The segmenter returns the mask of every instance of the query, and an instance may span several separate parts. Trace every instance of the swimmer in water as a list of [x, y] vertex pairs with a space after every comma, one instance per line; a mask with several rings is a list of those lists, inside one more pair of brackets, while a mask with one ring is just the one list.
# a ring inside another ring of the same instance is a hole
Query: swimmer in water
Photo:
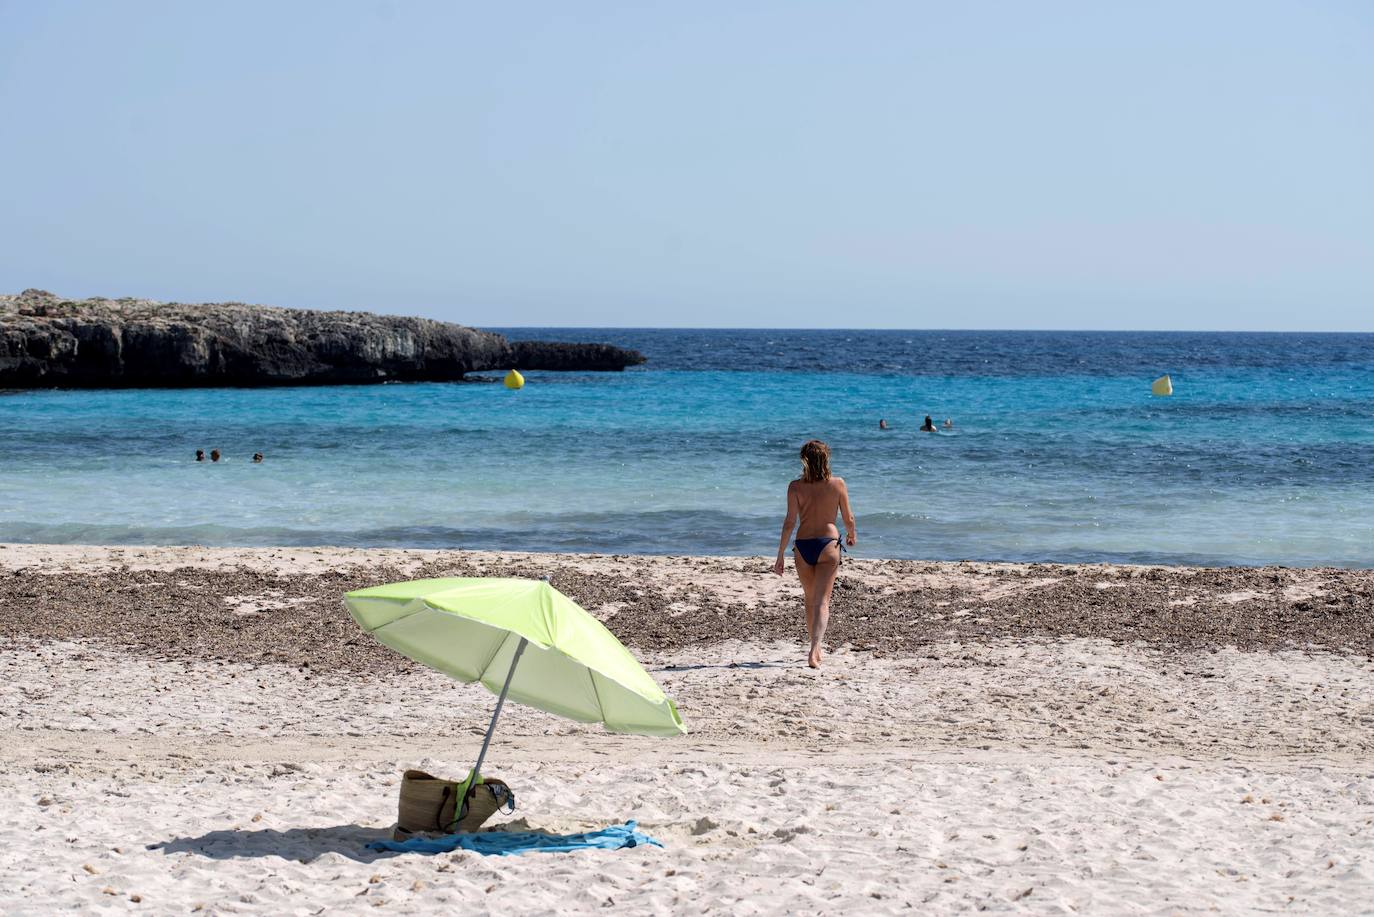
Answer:
[[880, 419], [879, 424], [879, 430], [888, 430], [889, 428], [887, 421], [884, 419]]
[[946, 418], [943, 423], [942, 428], [945, 430], [952, 430], [954, 426], [952, 419]]
[[921, 432], [937, 432], [937, 429], [934, 424], [931, 416], [927, 415], [925, 417], [923, 425], [919, 428]]
[[195, 462], [203, 462], [205, 459], [205, 454], [203, 449], [197, 449], [195, 453]]
[[221, 455], [220, 451], [217, 449], [212, 449], [210, 453], [210, 457], [211, 461], [216, 463], [220, 461]]

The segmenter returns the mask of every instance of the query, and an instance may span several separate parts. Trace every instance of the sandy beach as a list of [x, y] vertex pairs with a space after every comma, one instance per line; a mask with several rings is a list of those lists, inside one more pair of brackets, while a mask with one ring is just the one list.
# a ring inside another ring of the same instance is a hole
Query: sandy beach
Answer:
[[[796, 913], [982, 909], [1023, 913], [1368, 913], [1374, 900], [1374, 660], [1374, 573], [1366, 571], [868, 562], [846, 563], [836, 592], [831, 650], [821, 672], [806, 669], [797, 581], [772, 576], [765, 558], [586, 556], [331, 549], [227, 549], [0, 545], [0, 911], [27, 915], [76, 908], [115, 912], [313, 914], [369, 911], [535, 913], [576, 911]], [[400, 771], [414, 765], [456, 778], [470, 766], [493, 699], [403, 659], [359, 632], [338, 601], [348, 588], [422, 575], [542, 575], [603, 619], [676, 699], [691, 733], [676, 740], [615, 736], [518, 706], [508, 708], [486, 769], [516, 789], [518, 812], [492, 820], [563, 833], [634, 820], [665, 847], [518, 857], [379, 855], [363, 848], [391, 826]]]

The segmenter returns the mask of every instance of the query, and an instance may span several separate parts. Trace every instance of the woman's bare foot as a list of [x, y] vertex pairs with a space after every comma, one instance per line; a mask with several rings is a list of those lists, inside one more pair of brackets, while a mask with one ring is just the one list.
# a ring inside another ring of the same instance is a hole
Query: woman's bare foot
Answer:
[[810, 652], [808, 659], [808, 666], [814, 669], [820, 667], [821, 657], [821, 652], [819, 647], [813, 647]]

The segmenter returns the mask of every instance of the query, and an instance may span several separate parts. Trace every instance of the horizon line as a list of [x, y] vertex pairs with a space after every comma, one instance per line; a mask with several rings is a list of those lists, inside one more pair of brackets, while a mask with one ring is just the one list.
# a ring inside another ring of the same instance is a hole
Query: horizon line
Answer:
[[[436, 318], [417, 310], [382, 311], [375, 306], [362, 308], [336, 305], [284, 306], [233, 299], [213, 302], [192, 302], [175, 299], [159, 300], [144, 296], [97, 296], [72, 297], [74, 301], [98, 300], [143, 299], [162, 305], [202, 306], [233, 304], [299, 311], [340, 312], [363, 312], [377, 315], [424, 319], [474, 328], [600, 330], [665, 331], [819, 331], [852, 332], [886, 331], [914, 333], [1058, 333], [1181, 334], [1249, 334], [1372, 335], [1374, 330], [1328, 329], [1323, 330], [1255, 328], [1229, 329], [1207, 328], [1070, 328], [1065, 327], [995, 328], [955, 328], [943, 327], [911, 328], [895, 326], [836, 327], [826, 326], [632, 325], [574, 324], [517, 324], [477, 323], [446, 318]], [[0, 296], [17, 296], [30, 290], [38, 290], [53, 296], [66, 297], [38, 287], [28, 286], [15, 293], [0, 292]]]
[[887, 331], [907, 333], [1082, 333], [1111, 334], [1267, 334], [1280, 335], [1293, 334], [1374, 335], [1374, 330], [1220, 329], [1163, 329], [1141, 328], [1122, 329], [1100, 328], [909, 328], [882, 326], [858, 327], [798, 326], [785, 327], [745, 326], [565, 325], [516, 324], [475, 324], [467, 326], [478, 329], [531, 330], [704, 331], [748, 331], [767, 332], [810, 331], [855, 332]]

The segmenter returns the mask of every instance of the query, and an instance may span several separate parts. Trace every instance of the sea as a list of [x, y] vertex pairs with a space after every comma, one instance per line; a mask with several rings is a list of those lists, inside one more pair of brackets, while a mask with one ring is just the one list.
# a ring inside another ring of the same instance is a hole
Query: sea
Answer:
[[[834, 471], [847, 481], [858, 523], [857, 558], [1370, 567], [1374, 565], [1374, 334], [598, 329], [496, 329], [514, 339], [602, 341], [642, 350], [648, 364], [619, 373], [527, 373], [523, 390], [502, 387], [499, 372], [468, 383], [257, 389], [22, 391], [0, 392], [0, 541], [42, 543], [368, 546], [694, 555], [771, 555], [777, 547], [787, 482], [799, 474], [798, 447], [815, 437], [830, 444]], [[1167, 372], [1175, 394], [1155, 397], [1150, 382]], [[954, 426], [937, 434], [918, 431], [925, 415]], [[194, 462], [195, 449], [222, 451], [220, 464]]]

